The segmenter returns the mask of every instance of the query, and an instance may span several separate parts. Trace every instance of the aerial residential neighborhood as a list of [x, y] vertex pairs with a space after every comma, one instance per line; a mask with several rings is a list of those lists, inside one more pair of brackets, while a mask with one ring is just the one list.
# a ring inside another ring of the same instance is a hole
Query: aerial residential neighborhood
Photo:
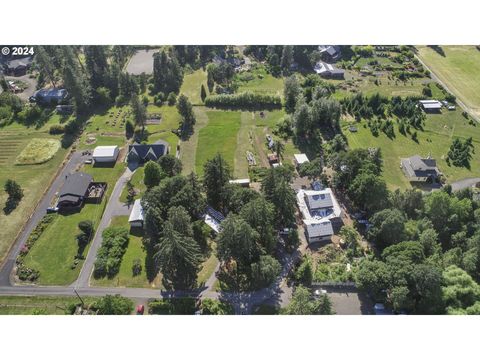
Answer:
[[480, 314], [480, 46], [342, 45], [151, 45], [147, 46], [35, 45], [27, 55], [0, 54], [0, 205], [0, 314], [127, 315], [131, 314], [242, 315], [349, 315]]

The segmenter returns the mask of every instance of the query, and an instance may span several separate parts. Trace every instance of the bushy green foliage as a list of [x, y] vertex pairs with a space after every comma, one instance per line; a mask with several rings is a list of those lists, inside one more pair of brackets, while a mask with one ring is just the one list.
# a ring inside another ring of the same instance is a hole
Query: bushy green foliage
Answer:
[[134, 307], [133, 301], [127, 298], [121, 296], [117, 294], [118, 295], [107, 295], [101, 298], [94, 302], [91, 306], [92, 310], [96, 310], [99, 315], [128, 315], [132, 313]]
[[275, 95], [261, 94], [250, 92], [242, 92], [244, 93], [234, 94], [211, 95], [205, 98], [205, 105], [209, 107], [228, 109], [246, 109], [253, 110], [270, 109], [281, 108], [281, 98]]
[[94, 267], [94, 275], [97, 279], [105, 276], [112, 277], [116, 275], [119, 271], [122, 259], [127, 247], [129, 239], [127, 229], [122, 227], [109, 227], [102, 232], [102, 244], [97, 253], [97, 256]]
[[167, 298], [159, 300], [150, 301], [148, 305], [149, 310], [149, 314], [158, 315], [191, 315], [195, 314], [196, 306], [196, 299], [191, 297], [187, 297], [183, 298]]
[[206, 298], [202, 300], [200, 308], [202, 312], [202, 315], [234, 315], [234, 310], [232, 305], [224, 301], [213, 299]]

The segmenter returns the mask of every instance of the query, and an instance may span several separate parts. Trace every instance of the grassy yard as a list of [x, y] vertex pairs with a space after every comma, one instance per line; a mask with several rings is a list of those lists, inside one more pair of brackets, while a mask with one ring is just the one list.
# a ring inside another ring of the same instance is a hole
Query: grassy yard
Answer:
[[156, 125], [147, 125], [147, 129], [149, 133], [148, 142], [153, 144], [155, 141], [162, 140], [167, 141], [169, 144], [171, 153], [175, 154], [177, 145], [179, 140], [178, 136], [171, 131], [178, 129], [180, 124], [181, 118], [175, 106], [170, 106], [164, 105], [160, 107], [153, 105], [149, 105], [147, 108], [147, 113], [151, 114], [156, 113], [160, 113], [162, 117], [160, 124]]
[[241, 113], [232, 111], [207, 111], [207, 115], [209, 120], [207, 125], [199, 131], [198, 138], [198, 143], [195, 160], [196, 174], [203, 175], [203, 166], [206, 161], [214, 157], [216, 153], [221, 153], [232, 167], [233, 171], [235, 153], [237, 145], [237, 134], [241, 126]]
[[[469, 125], [467, 121], [461, 116], [461, 110], [449, 112], [445, 111], [440, 115], [427, 115], [425, 131], [418, 131], [418, 143], [412, 140], [410, 136], [401, 135], [395, 126], [396, 137], [391, 140], [382, 131], [378, 137], [374, 137], [364, 121], [357, 125], [358, 133], [350, 133], [347, 128], [349, 123], [344, 122], [342, 126], [351, 148], [381, 147], [384, 163], [383, 175], [390, 189], [400, 188], [404, 189], [411, 186], [400, 168], [400, 158], [409, 157], [416, 154], [423, 156], [430, 155], [436, 159], [439, 168], [444, 174], [448, 182], [456, 181], [464, 178], [480, 176], [480, 170], [477, 165], [480, 161], [480, 126]], [[476, 151], [473, 155], [471, 163], [471, 170], [447, 165], [445, 158], [454, 137], [464, 138], [472, 136]]]
[[[40, 276], [37, 283], [43, 285], [69, 285], [77, 278], [83, 263], [83, 259], [73, 268], [74, 260], [78, 248], [75, 236], [79, 231], [77, 226], [80, 221], [87, 220], [91, 220], [96, 227], [100, 220], [109, 197], [118, 178], [124, 169], [124, 164], [116, 164], [115, 168], [107, 167], [98, 167], [87, 165], [81, 170], [93, 175], [95, 181], [107, 182], [108, 186], [107, 191], [100, 204], [85, 204], [82, 209], [78, 212], [70, 214], [59, 214], [40, 237], [25, 258], [25, 265], [31, 267], [40, 271]], [[84, 257], [88, 252], [89, 247], [83, 253]]]
[[198, 106], [199, 107], [194, 107], [194, 111], [196, 118], [196, 122], [194, 126], [194, 131], [192, 135], [186, 140], [181, 143], [180, 154], [180, 159], [182, 162], [183, 167], [181, 172], [186, 175], [190, 173], [195, 170], [195, 164], [197, 147], [198, 143], [199, 133], [208, 123], [209, 121], [208, 117], [206, 113], [206, 108]]
[[473, 46], [440, 46], [445, 56], [443, 56], [430, 47], [423, 46], [417, 47], [419, 56], [448, 87], [451, 91], [478, 115], [480, 115], [480, 51]]
[[[30, 315], [34, 314], [55, 315], [65, 315], [65, 311], [70, 304], [75, 304], [79, 302], [79, 298], [72, 296], [0, 296], [0, 315]], [[85, 297], [81, 297], [86, 303], [90, 303], [95, 298]]]
[[[136, 199], [141, 198], [141, 194], [146, 190], [146, 187], [143, 181], [144, 177], [144, 166], [137, 168], [131, 179], [131, 182], [137, 192], [137, 194], [134, 198]], [[128, 190], [126, 186], [125, 186], [120, 197], [120, 201], [121, 201], [125, 203], [127, 202]]]
[[180, 91], [182, 93], [188, 97], [191, 103], [195, 105], [202, 104], [201, 96], [200, 95], [201, 89], [201, 85], [203, 84], [208, 96], [207, 77], [207, 72], [201, 69], [185, 75], [183, 81]]
[[[109, 109], [104, 111], [103, 113], [92, 116], [88, 121], [80, 140], [80, 146], [83, 148], [93, 148], [97, 146], [112, 145], [116, 145], [120, 146], [124, 144], [125, 140], [125, 122], [128, 120], [133, 121], [129, 106], [118, 107], [114, 106]], [[95, 139], [95, 141], [91, 141], [91, 139]]]
[[0, 186], [2, 187], [0, 193], [0, 208], [3, 209], [8, 196], [3, 190], [3, 185], [7, 179], [12, 179], [18, 182], [24, 191], [24, 197], [17, 208], [7, 216], [0, 210], [0, 248], [0, 263], [6, 255], [7, 251], [25, 222], [29, 217], [65, 157], [67, 150], [60, 148], [52, 158], [52, 159], [42, 164], [30, 165], [15, 165], [15, 159], [33, 138], [52, 139], [59, 139], [59, 136], [51, 136], [45, 133], [25, 128], [12, 131], [7, 127], [10, 130], [0, 129], [0, 145], [2, 149], [0, 156]]
[[216, 267], [218, 263], [218, 260], [215, 254], [216, 254], [216, 243], [212, 241], [211, 244], [211, 253], [209, 257], [202, 263], [201, 269], [198, 274], [197, 277], [197, 283], [200, 287], [201, 286], [208, 280], [215, 270]]
[[235, 79], [239, 86], [237, 92], [251, 91], [256, 93], [269, 94], [283, 96], [284, 80], [282, 77], [275, 77], [268, 73], [263, 66], [259, 66], [249, 71], [238, 74]]
[[[136, 231], [130, 231], [128, 247], [123, 257], [119, 272], [115, 277], [111, 278], [106, 277], [101, 279], [91, 279], [93, 286], [119, 287], [150, 288], [162, 288], [161, 281], [161, 274], [158, 275], [153, 282], [149, 281], [146, 275], [145, 266], [146, 253], [142, 243], [143, 233]], [[128, 220], [128, 216], [118, 216], [113, 218], [110, 225], [113, 226], [119, 226], [129, 228]], [[135, 259], [139, 259], [142, 265], [142, 270], [141, 275], [133, 276], [132, 271], [132, 266]]]

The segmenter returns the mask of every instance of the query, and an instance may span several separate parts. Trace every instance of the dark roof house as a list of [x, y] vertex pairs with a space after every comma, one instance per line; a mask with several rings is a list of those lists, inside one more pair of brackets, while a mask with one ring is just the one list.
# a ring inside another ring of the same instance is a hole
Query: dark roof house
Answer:
[[31, 99], [37, 102], [45, 104], [58, 104], [64, 101], [68, 97], [68, 93], [66, 89], [53, 88], [49, 89], [43, 89], [39, 90], [35, 93]]
[[7, 62], [5, 66], [5, 71], [6, 75], [19, 76], [25, 75], [27, 71], [30, 67], [32, 62], [32, 58], [30, 57], [26, 57], [24, 58], [14, 59]]
[[168, 147], [166, 143], [158, 143], [154, 144], [137, 144], [129, 145], [128, 152], [126, 158], [127, 162], [132, 163], [142, 163], [146, 162], [150, 160], [155, 161], [168, 152]]
[[436, 160], [431, 158], [432, 157], [423, 158], [418, 155], [414, 155], [413, 157], [401, 159], [401, 167], [404, 173], [411, 182], [429, 182], [427, 183], [437, 182], [439, 177], [443, 174], [439, 170], [436, 164]]
[[93, 180], [93, 178], [91, 175], [81, 172], [77, 172], [67, 176], [65, 181], [59, 193], [59, 197], [57, 205], [59, 208], [72, 207], [76, 207], [80, 206], [87, 195], [88, 190], [89, 186]]

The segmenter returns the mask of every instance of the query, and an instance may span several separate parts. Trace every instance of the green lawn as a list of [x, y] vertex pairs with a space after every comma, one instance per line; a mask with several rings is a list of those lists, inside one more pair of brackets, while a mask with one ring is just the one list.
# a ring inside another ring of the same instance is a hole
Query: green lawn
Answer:
[[[107, 191], [100, 204], [85, 204], [81, 211], [71, 214], [65, 215], [59, 214], [40, 237], [25, 258], [25, 265], [40, 271], [40, 276], [37, 283], [43, 285], [69, 285], [77, 278], [84, 261], [80, 261], [73, 269], [72, 267], [78, 248], [76, 241], [75, 236], [79, 231], [77, 226], [80, 221], [87, 220], [91, 220], [96, 227], [100, 220], [109, 197], [118, 178], [124, 170], [124, 164], [117, 164], [114, 168], [108, 167], [97, 167], [90, 165], [85, 165], [82, 171], [86, 172], [92, 175], [95, 181], [104, 182], [108, 184]], [[88, 250], [88, 246], [83, 255], [86, 256]]]
[[178, 143], [179, 139], [177, 135], [171, 132], [179, 128], [181, 117], [178, 112], [176, 106], [170, 106], [164, 105], [160, 107], [153, 105], [149, 105], [147, 108], [147, 113], [151, 114], [155, 113], [159, 113], [163, 116], [160, 124], [156, 125], [147, 125], [147, 129], [149, 133], [148, 142], [152, 143], [159, 140], [163, 140], [169, 143], [171, 153], [174, 154], [176, 153], [176, 147]]
[[210, 255], [202, 264], [201, 269], [198, 274], [197, 277], [197, 282], [198, 286], [202, 286], [210, 277], [213, 273], [218, 263], [218, 260], [215, 254], [216, 254], [216, 244], [212, 240], [211, 245], [211, 251]]
[[192, 135], [186, 140], [182, 141], [180, 148], [180, 159], [182, 162], [182, 174], [187, 175], [194, 171], [195, 171], [195, 164], [199, 133], [208, 123], [209, 120], [206, 113], [206, 108], [198, 106], [194, 107], [194, 111], [196, 118], [196, 122], [194, 126], [194, 131]]
[[[100, 114], [93, 115], [88, 121], [84, 131], [80, 139], [80, 147], [92, 149], [97, 146], [117, 145], [120, 146], [124, 144], [125, 140], [125, 123], [128, 119], [133, 122], [133, 118], [130, 112], [130, 107], [126, 106], [118, 107], [114, 106], [106, 110], [105, 110]], [[93, 138], [97, 141], [92, 142], [88, 139]]]
[[[149, 282], [146, 275], [145, 264], [146, 253], [143, 246], [142, 241], [143, 235], [141, 231], [137, 231], [130, 231], [128, 247], [122, 259], [122, 260], [119, 272], [115, 277], [111, 278], [105, 277], [106, 278], [96, 279], [92, 278], [92, 283], [94, 286], [117, 287], [152, 288], [162, 288], [161, 281], [161, 274], [158, 275], [153, 282]], [[118, 216], [113, 218], [110, 225], [113, 226], [121, 226], [129, 229], [128, 216]], [[142, 266], [142, 270], [141, 275], [133, 276], [132, 271], [132, 266], [135, 259], [140, 259]]]
[[[137, 192], [137, 194], [134, 198], [136, 199], [141, 198], [141, 194], [146, 190], [146, 187], [143, 181], [144, 177], [144, 166], [137, 168], [131, 179], [131, 182]], [[127, 202], [128, 191], [126, 185], [123, 190], [121, 195], [120, 200], [121, 201], [125, 203]]]
[[[51, 136], [45, 133], [23, 127], [13, 131], [8, 127], [0, 130], [0, 146], [2, 150], [0, 154], [0, 229], [0, 263], [4, 258], [9, 248], [23, 225], [29, 217], [65, 157], [67, 150], [60, 148], [54, 155], [52, 159], [42, 164], [30, 165], [15, 165], [15, 159], [33, 138], [59, 139], [59, 136]], [[12, 179], [18, 182], [24, 191], [24, 197], [17, 208], [8, 215], [4, 215], [3, 208], [7, 199], [6, 193], [3, 190], [3, 185], [7, 179]]]
[[199, 131], [195, 162], [196, 173], [202, 175], [203, 173], [203, 166], [206, 161], [214, 157], [216, 153], [221, 153], [229, 164], [234, 168], [234, 158], [237, 145], [237, 134], [241, 126], [241, 113], [232, 111], [207, 111], [207, 115], [209, 120], [207, 125]]
[[[79, 298], [72, 296], [0, 296], [0, 315], [31, 315], [35, 313], [49, 315], [66, 315], [65, 311], [70, 304], [75, 304], [80, 302]], [[81, 297], [87, 303], [92, 302], [95, 298], [87, 297]]]
[[[411, 187], [400, 168], [400, 158], [409, 157], [416, 154], [423, 156], [430, 155], [436, 159], [439, 168], [445, 175], [448, 183], [465, 178], [480, 176], [480, 169], [477, 165], [480, 161], [480, 126], [472, 126], [461, 116], [461, 110], [449, 112], [445, 111], [440, 115], [427, 115], [425, 131], [418, 131], [418, 143], [414, 142], [411, 137], [400, 134], [395, 126], [396, 137], [391, 141], [383, 132], [378, 137], [374, 137], [368, 127], [364, 127], [365, 121], [357, 125], [358, 133], [350, 133], [347, 128], [349, 123], [344, 122], [342, 126], [351, 148], [381, 147], [384, 163], [383, 175], [390, 189]], [[454, 137], [464, 138], [473, 136], [476, 151], [471, 162], [471, 170], [447, 165], [445, 158]]]
[[450, 90], [478, 115], [480, 115], [480, 51], [474, 46], [440, 46], [446, 56], [441, 55], [430, 47], [422, 46], [417, 47], [419, 56], [448, 87]]
[[259, 65], [257, 68], [253, 68], [252, 70], [238, 74], [235, 78], [236, 81], [239, 86], [237, 92], [251, 91], [256, 93], [269, 94], [283, 96], [284, 81], [282, 77], [275, 77], [270, 74], [266, 71], [264, 67]]
[[187, 96], [192, 104], [196, 105], [198, 104], [202, 104], [201, 95], [200, 97], [201, 90], [201, 86], [203, 83], [205, 89], [208, 96], [207, 77], [207, 72], [201, 69], [199, 69], [190, 74], [186, 74], [184, 77], [180, 92]]
[[16, 164], [21, 165], [28, 165], [45, 163], [47, 161], [53, 158], [55, 154], [60, 148], [61, 144], [59, 140], [55, 139], [37, 138], [33, 138], [27, 145], [17, 157], [16, 160]]

